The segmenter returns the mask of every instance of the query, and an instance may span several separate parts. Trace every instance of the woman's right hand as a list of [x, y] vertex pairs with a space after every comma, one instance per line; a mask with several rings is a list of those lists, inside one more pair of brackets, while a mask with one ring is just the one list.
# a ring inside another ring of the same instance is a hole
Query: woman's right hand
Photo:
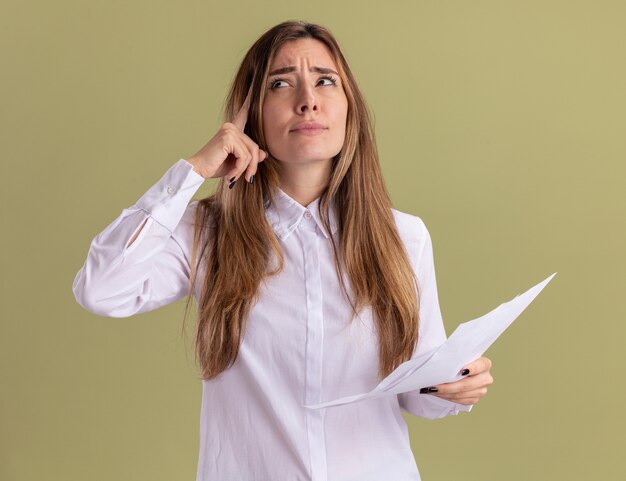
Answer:
[[193, 165], [196, 172], [205, 178], [214, 178], [226, 176], [229, 182], [232, 178], [231, 187], [243, 172], [246, 181], [250, 182], [251, 177], [256, 173], [258, 163], [266, 159], [267, 154], [249, 137], [244, 132], [250, 103], [251, 91], [251, 86], [244, 103], [232, 122], [225, 122], [214, 136], [194, 155], [186, 161]]

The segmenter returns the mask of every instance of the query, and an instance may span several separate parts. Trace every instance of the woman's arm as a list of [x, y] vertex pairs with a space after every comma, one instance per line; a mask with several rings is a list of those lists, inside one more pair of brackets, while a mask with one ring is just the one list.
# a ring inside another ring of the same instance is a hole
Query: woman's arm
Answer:
[[[419, 331], [419, 337], [413, 358], [435, 349], [445, 342], [447, 338], [439, 304], [434, 262], [433, 248], [430, 234], [423, 221], [418, 217], [414, 216], [417, 221], [417, 230], [421, 242], [421, 246], [417, 262], [417, 275], [420, 288]], [[418, 390], [410, 392], [398, 394], [399, 403], [403, 409], [419, 417], [434, 419], [457, 414], [461, 411], [471, 411], [473, 405], [466, 405], [449, 401], [430, 394], [422, 394]]]
[[205, 179], [193, 170], [193, 166], [184, 159], [180, 160], [131, 207], [126, 209], [92, 241], [85, 262], [76, 275], [72, 287], [75, 298], [80, 305], [94, 314], [110, 317], [128, 317], [134, 314], [150, 311], [176, 301], [189, 294], [190, 261], [188, 251], [192, 241], [194, 213], [197, 202], [189, 202]]

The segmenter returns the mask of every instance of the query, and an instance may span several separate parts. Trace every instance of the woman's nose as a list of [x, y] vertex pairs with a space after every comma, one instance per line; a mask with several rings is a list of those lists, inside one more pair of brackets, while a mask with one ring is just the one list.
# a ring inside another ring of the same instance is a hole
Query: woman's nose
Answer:
[[314, 111], [318, 111], [318, 103], [314, 94], [313, 89], [309, 86], [304, 86], [301, 90], [298, 100], [297, 111], [303, 112], [308, 109]]

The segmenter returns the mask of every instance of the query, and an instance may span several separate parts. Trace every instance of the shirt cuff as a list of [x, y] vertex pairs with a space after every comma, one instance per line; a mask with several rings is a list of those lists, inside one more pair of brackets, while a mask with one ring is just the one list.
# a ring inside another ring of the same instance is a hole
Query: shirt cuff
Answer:
[[179, 159], [174, 165], [169, 168], [159, 181], [155, 184], [137, 201], [135, 205], [148, 213], [160, 224], [173, 233], [181, 219], [190, 201], [204, 181], [205, 178], [193, 170], [193, 166], [184, 159]]

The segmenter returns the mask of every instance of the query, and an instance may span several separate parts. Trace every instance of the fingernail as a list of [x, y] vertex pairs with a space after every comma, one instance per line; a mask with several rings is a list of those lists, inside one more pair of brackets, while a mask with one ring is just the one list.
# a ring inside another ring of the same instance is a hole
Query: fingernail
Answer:
[[232, 189], [235, 183], [235, 182], [233, 179], [229, 185], [229, 189]]
[[469, 372], [469, 369], [465, 368], [467, 369], [463, 369], [461, 372], [461, 374], [465, 376], [465, 375], [469, 374], [470, 370]]
[[420, 393], [437, 392], [438, 390], [438, 388], [434, 387], [426, 387], [420, 389]]
[[254, 180], [254, 175], [252, 175], [249, 180], [249, 183], [252, 184]]
[[236, 176], [233, 176], [230, 180], [229, 178], [229, 182], [231, 182], [231, 183], [235, 180]]

